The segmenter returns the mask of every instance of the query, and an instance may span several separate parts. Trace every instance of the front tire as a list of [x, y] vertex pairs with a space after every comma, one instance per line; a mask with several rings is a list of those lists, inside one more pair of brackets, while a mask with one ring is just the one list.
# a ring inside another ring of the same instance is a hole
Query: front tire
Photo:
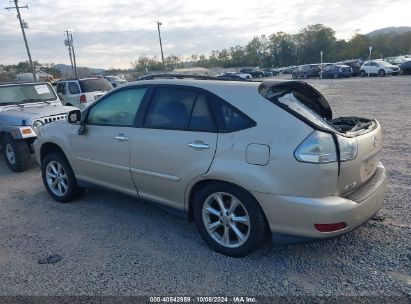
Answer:
[[59, 202], [68, 202], [72, 201], [81, 196], [84, 192], [84, 188], [79, 187], [73, 171], [70, 165], [66, 159], [63, 153], [59, 152], [47, 155], [42, 162], [42, 176], [44, 185], [46, 189], [52, 198]]
[[382, 69], [381, 68], [378, 72], [378, 76], [383, 77], [385, 77], [385, 71]]
[[195, 221], [200, 234], [209, 247], [222, 254], [233, 257], [242, 257], [249, 254], [257, 248], [262, 242], [265, 236], [266, 228], [265, 217], [260, 207], [255, 199], [246, 191], [241, 188], [229, 184], [221, 183], [213, 183], [205, 186], [195, 195], [193, 203], [193, 212]]
[[25, 171], [29, 169], [31, 164], [31, 154], [29, 145], [27, 141], [23, 140], [15, 140], [9, 135], [5, 135], [2, 141], [2, 145], [3, 155], [6, 163], [10, 170], [14, 172], [21, 172]]

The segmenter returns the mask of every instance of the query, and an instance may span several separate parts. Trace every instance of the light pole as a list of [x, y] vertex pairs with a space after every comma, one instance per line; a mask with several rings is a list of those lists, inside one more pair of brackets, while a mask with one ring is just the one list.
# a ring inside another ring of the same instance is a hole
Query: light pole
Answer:
[[162, 44], [160, 29], [160, 25], [162, 25], [162, 23], [158, 21], [157, 22], [158, 31], [159, 39], [160, 46], [162, 61], [164, 69], [164, 71], [166, 71], [166, 67], [165, 64], [163, 51]]
[[369, 46], [369, 64], [368, 73], [368, 77], [370, 77], [370, 73], [371, 61], [372, 51], [373, 47], [371, 46]]
[[321, 67], [321, 77], [319, 78], [322, 78], [323, 66], [323, 52], [321, 49], [320, 53], [320, 57]]

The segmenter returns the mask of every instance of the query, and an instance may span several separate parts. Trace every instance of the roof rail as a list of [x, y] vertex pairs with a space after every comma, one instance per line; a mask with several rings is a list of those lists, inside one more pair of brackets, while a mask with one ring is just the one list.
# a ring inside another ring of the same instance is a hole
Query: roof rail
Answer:
[[137, 78], [137, 80], [150, 80], [162, 78], [167, 79], [185, 79], [190, 78], [188, 79], [208, 80], [213, 80], [234, 81], [245, 81], [249, 82], [251, 80], [241, 79], [234, 79], [227, 77], [214, 76], [185, 74], [176, 74], [170, 73], [168, 74], [157, 74], [147, 75]]

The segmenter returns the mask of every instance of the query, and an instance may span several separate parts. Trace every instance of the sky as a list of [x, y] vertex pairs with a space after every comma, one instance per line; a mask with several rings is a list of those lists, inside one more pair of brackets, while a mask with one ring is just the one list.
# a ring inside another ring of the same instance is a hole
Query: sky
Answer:
[[[338, 39], [350, 39], [357, 29], [362, 33], [389, 26], [410, 26], [411, 0], [405, 0], [267, 0], [143, 0], [67, 0], [61, 1], [39, 0], [19, 0], [19, 6], [29, 5], [29, 9], [21, 9], [22, 16], [29, 26], [26, 33], [33, 59], [43, 63], [59, 63], [70, 64], [68, 51], [64, 44], [64, 31], [68, 29], [73, 33], [74, 45], [76, 53], [77, 65], [98, 68], [130, 68], [132, 62], [142, 55], [160, 57], [160, 52], [157, 28], [157, 21], [162, 21], [161, 34], [163, 42], [164, 55], [174, 55], [209, 54], [213, 49], [218, 50], [237, 45], [244, 45], [256, 35], [268, 35], [281, 31], [293, 34], [309, 24], [321, 23], [334, 29]], [[27, 60], [27, 54], [15, 10], [4, 10], [14, 4], [9, 0], [0, 0], [0, 64], [12, 64]]]

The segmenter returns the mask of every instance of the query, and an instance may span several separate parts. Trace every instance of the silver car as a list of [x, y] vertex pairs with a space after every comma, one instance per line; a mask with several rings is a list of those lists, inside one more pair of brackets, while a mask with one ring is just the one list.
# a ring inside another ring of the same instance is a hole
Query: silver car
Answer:
[[357, 117], [332, 118], [332, 112], [326, 99], [315, 89], [306, 83], [298, 81], [265, 81], [261, 83], [207, 80], [166, 79], [135, 82], [111, 91], [81, 113], [77, 110], [69, 112], [67, 122], [59, 122], [39, 128], [39, 136], [34, 144], [37, 160], [41, 165], [44, 184], [50, 195], [59, 202], [69, 202], [79, 197], [89, 185], [97, 185], [151, 201], [195, 221], [199, 231], [205, 242], [216, 251], [229, 256], [240, 257], [248, 254], [257, 248], [270, 232], [274, 238], [303, 239], [318, 239], [332, 237], [351, 231], [366, 221], [378, 211], [383, 203], [386, 185], [386, 172], [379, 159], [381, 148], [381, 127], [376, 120]]

